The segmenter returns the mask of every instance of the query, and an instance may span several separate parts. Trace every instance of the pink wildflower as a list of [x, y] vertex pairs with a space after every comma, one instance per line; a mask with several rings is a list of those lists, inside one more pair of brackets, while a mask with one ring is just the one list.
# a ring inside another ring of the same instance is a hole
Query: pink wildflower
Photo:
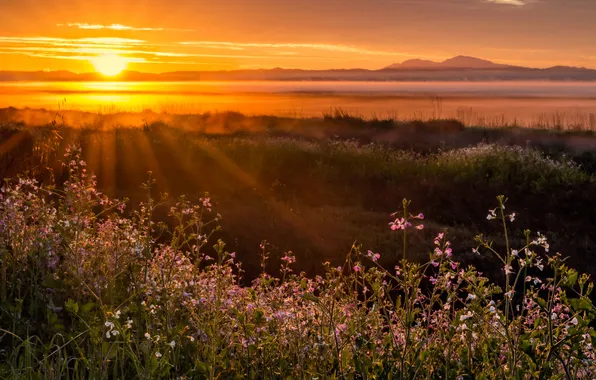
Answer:
[[444, 251], [447, 257], [452, 257], [452, 249], [450, 248], [446, 248], [445, 251]]
[[377, 262], [380, 257], [380, 254], [372, 252], [371, 250], [368, 250], [368, 256], [373, 262]]

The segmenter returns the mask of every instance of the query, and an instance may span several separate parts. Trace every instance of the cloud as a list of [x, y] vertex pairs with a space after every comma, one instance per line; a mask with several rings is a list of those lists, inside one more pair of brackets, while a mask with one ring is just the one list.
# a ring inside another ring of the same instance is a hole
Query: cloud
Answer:
[[[125, 58], [130, 62], [149, 63], [162, 63], [193, 64], [197, 59], [205, 58], [240, 59], [244, 60], [276, 58], [281, 59], [304, 58], [313, 59], [328, 59], [324, 57], [314, 57], [302, 55], [298, 57], [291, 57], [284, 54], [278, 56], [276, 52], [258, 52], [254, 51], [228, 54], [212, 53], [208, 50], [196, 51], [179, 44], [153, 44], [145, 40], [113, 37], [75, 38], [40, 37], [6, 37], [0, 36], [0, 54], [18, 54], [32, 57], [51, 58], [65, 60], [88, 60], [99, 55], [110, 54], [117, 54]], [[213, 48], [220, 49], [245, 51], [243, 47], [205, 44], [204, 48], [209, 49]]]
[[526, 0], [486, 0], [489, 2], [500, 4], [512, 5], [519, 6], [523, 6], [528, 4], [532, 1]]
[[58, 24], [55, 26], [62, 27], [72, 27], [80, 29], [89, 30], [104, 30], [129, 31], [195, 31], [190, 29], [162, 28], [138, 27], [128, 26], [120, 24], [113, 24], [107, 25], [99, 24], [77, 23], [68, 23], [64, 24]]
[[112, 37], [79, 38], [74, 39], [51, 37], [4, 37], [0, 36], [0, 43], [17, 44], [44, 45], [58, 45], [56, 46], [64, 45], [66, 46], [84, 44], [98, 45], [115, 46], [125, 46], [146, 44], [147, 40]]
[[325, 51], [330, 52], [349, 53], [373, 56], [417, 57], [420, 55], [409, 53], [388, 51], [374, 50], [352, 46], [337, 44], [294, 43], [240, 43], [224, 41], [187, 41], [179, 43], [182, 45], [204, 48], [219, 48], [238, 49], [243, 50], [249, 48], [278, 49], [307, 49]]

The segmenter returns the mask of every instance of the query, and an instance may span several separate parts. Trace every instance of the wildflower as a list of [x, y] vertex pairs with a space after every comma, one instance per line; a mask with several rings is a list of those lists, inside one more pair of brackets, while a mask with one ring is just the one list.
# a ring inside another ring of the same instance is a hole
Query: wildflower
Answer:
[[155, 357], [159, 359], [160, 357], [161, 359], [162, 355], [160, 352], [156, 352], [155, 355]]
[[473, 315], [469, 310], [466, 314], [462, 314], [460, 317], [460, 322], [463, 322], [468, 319], [472, 317]]
[[515, 292], [512, 288], [511, 290], [505, 293], [505, 296], [510, 299], [512, 299]]
[[396, 230], [404, 230], [411, 225], [405, 218], [398, 218], [391, 222], [389, 223], [391, 230], [395, 231]]
[[439, 263], [433, 260], [432, 262], [431, 260], [431, 265], [435, 266], [433, 267], [438, 267], [439, 265]]
[[519, 253], [518, 250], [513, 249], [511, 252], [512, 256], [517, 257], [519, 257]]
[[295, 263], [296, 259], [295, 256], [292, 255], [292, 252], [285, 252], [284, 255], [281, 260], [286, 262], [288, 265], [294, 263]]
[[579, 325], [577, 324], [579, 323], [577, 318], [575, 317], [569, 322], [575, 326]]
[[151, 336], [147, 331], [144, 335], [146, 339], [150, 340], [151, 338]]
[[368, 256], [373, 262], [377, 262], [380, 257], [380, 254], [372, 252], [371, 250], [368, 250]]
[[510, 222], [514, 222], [515, 221], [516, 213], [513, 213], [509, 215]]
[[505, 274], [508, 275], [515, 273], [513, 271], [513, 267], [510, 265], [505, 265], [504, 268]]
[[445, 249], [444, 253], [445, 253], [447, 257], [452, 257], [452, 249], [448, 247], [448, 248]]
[[354, 265], [353, 269], [355, 272], [359, 272], [361, 271], [361, 267], [357, 264], [355, 265]]
[[336, 270], [339, 272], [342, 272], [343, 268], [340, 266], [338, 266]]
[[419, 230], [423, 230], [424, 228], [424, 224], [421, 224], [415, 227], [417, 228], [415, 229]]
[[487, 220], [493, 220], [497, 218], [496, 213], [496, 209], [492, 209], [494, 210], [489, 210], [489, 214], [487, 216]]
[[457, 268], [458, 264], [459, 263], [453, 262], [451, 264], [452, 269], [455, 270]]
[[174, 340], [169, 343], [168, 344], [173, 350], [176, 346], [176, 342]]
[[125, 328], [128, 329], [132, 328], [133, 320], [132, 320], [129, 318], [128, 318], [125, 325]]
[[118, 319], [120, 318], [121, 312], [120, 310], [117, 310], [115, 314], [115, 318]]

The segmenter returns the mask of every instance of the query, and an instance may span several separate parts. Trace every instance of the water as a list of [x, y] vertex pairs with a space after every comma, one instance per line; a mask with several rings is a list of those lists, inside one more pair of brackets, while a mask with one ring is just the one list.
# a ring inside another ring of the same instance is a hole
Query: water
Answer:
[[60, 109], [110, 113], [126, 111], [135, 112], [149, 109], [157, 112], [178, 113], [199, 113], [211, 111], [236, 111], [248, 114], [267, 114], [298, 117], [318, 116], [337, 108], [366, 117], [389, 117], [401, 119], [416, 118], [454, 117], [470, 123], [483, 124], [510, 122], [556, 122], [564, 119], [567, 124], [586, 122], [596, 111], [596, 83], [587, 82], [302, 82], [252, 82], [8, 82], [0, 83], [0, 107]]

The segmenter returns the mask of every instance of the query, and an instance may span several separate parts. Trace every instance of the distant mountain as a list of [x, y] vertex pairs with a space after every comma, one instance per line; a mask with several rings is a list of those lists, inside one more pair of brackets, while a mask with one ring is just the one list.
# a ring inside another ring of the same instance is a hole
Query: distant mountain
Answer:
[[502, 81], [525, 80], [558, 81], [596, 81], [596, 70], [586, 68], [562, 66], [541, 69], [499, 64], [487, 60], [465, 56], [457, 56], [441, 62], [418, 59], [411, 59], [402, 63], [394, 64], [379, 70], [355, 69], [310, 70], [277, 68], [269, 69], [222, 71], [184, 71], [160, 73], [145, 73], [134, 71], [126, 71], [114, 78], [107, 78], [97, 73], [74, 73], [67, 71], [42, 71], [34, 72], [12, 71], [0, 71], [0, 82], [17, 81], [36, 81], [40, 82], [53, 81], [176, 81], [184, 82], [195, 81]]
[[388, 69], [406, 69], [427, 68], [436, 68], [441, 66], [440, 63], [428, 60], [418, 59], [411, 59], [401, 63], [391, 65], [385, 68]]
[[496, 69], [511, 68], [515, 66], [499, 64], [487, 60], [466, 56], [457, 56], [441, 62], [437, 62], [428, 60], [416, 59], [407, 60], [400, 64], [394, 64], [384, 68], [387, 70], [420, 69]]

